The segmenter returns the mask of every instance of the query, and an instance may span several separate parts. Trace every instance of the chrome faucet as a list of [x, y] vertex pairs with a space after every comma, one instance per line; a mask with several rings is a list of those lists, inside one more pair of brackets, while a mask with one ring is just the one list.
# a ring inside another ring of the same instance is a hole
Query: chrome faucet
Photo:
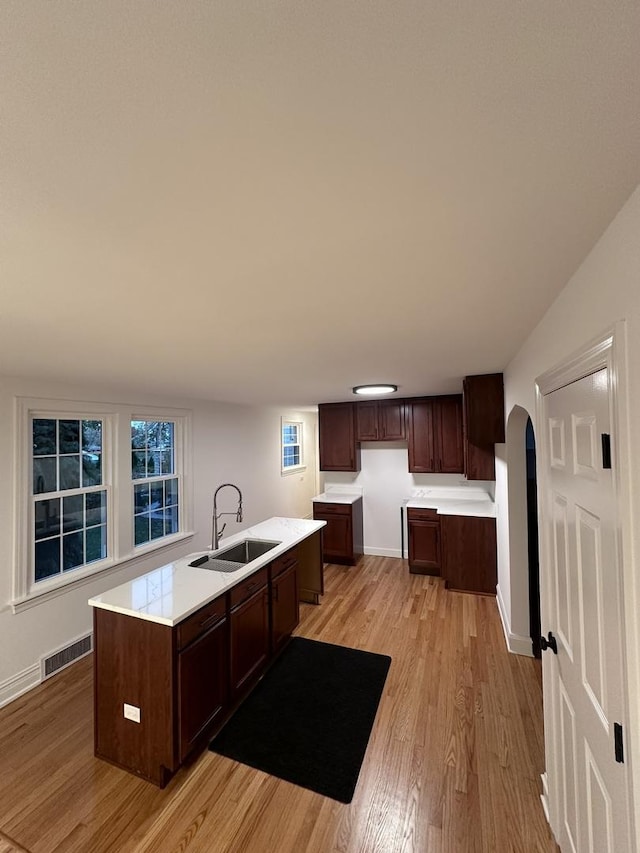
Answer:
[[[236, 522], [242, 522], [243, 518], [242, 501], [242, 494], [240, 488], [234, 484], [230, 483], [223, 483], [215, 490], [213, 500], [212, 536], [211, 549], [213, 552], [219, 548], [219, 542], [226, 526], [226, 522], [218, 531], [218, 519], [224, 515], [236, 515]], [[238, 506], [236, 512], [217, 513], [217, 496], [219, 491], [226, 487], [231, 487], [236, 489], [239, 497]]]

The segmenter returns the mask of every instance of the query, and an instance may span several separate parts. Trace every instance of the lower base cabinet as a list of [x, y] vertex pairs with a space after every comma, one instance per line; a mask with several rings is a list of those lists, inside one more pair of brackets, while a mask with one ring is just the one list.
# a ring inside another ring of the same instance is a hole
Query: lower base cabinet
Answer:
[[427, 509], [407, 508], [408, 540], [408, 552], [410, 572], [415, 574], [440, 575], [441, 571], [441, 555], [440, 518], [435, 510]]
[[442, 574], [449, 589], [468, 592], [495, 595], [497, 583], [497, 559], [496, 522], [494, 518], [445, 515], [441, 517], [442, 535]]
[[363, 526], [362, 499], [360, 498], [352, 504], [321, 502], [313, 502], [313, 519], [326, 521], [326, 525], [322, 530], [322, 550], [323, 560], [328, 563], [355, 565], [358, 561], [363, 552]]
[[94, 755], [163, 787], [188, 756], [205, 747], [282, 648], [299, 621], [297, 569], [297, 552], [295, 547], [173, 627], [94, 607]]

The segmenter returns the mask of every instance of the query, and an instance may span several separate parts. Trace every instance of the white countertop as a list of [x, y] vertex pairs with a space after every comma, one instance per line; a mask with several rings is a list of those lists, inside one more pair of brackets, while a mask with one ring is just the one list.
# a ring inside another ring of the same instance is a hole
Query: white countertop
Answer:
[[221, 540], [219, 551], [247, 538], [263, 539], [281, 542], [278, 546], [234, 572], [222, 572], [189, 566], [190, 562], [203, 555], [216, 552], [202, 551], [193, 553], [89, 599], [88, 603], [92, 606], [170, 626], [174, 626], [204, 605], [223, 594], [245, 578], [324, 526], [325, 521], [278, 517], [274, 517]]
[[329, 491], [313, 497], [312, 501], [319, 503], [352, 504], [358, 500], [362, 499], [362, 493], [348, 493]]
[[417, 490], [413, 496], [405, 501], [406, 508], [428, 508], [435, 509], [438, 514], [496, 518], [496, 506], [489, 493], [482, 489], [467, 486], [455, 487], [434, 487]]

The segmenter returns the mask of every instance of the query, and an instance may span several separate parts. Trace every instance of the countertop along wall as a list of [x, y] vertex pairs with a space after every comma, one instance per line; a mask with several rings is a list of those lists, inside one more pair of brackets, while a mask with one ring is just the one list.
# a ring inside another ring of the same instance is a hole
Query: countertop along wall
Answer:
[[[392, 442], [361, 442], [361, 469], [359, 473], [324, 472], [324, 490], [333, 485], [355, 484], [363, 488], [364, 554], [401, 557], [401, 533], [400, 510], [404, 500], [410, 497], [414, 488], [432, 485], [456, 486], [465, 481], [463, 474], [413, 474], [408, 472], [408, 453], [406, 441]], [[474, 481], [472, 485], [485, 488], [493, 496], [494, 482]], [[404, 555], [407, 556], [407, 543], [405, 534]]]
[[[312, 496], [317, 493], [316, 432], [317, 414], [309, 412], [297, 413], [270, 407], [250, 407], [171, 398], [161, 398], [128, 392], [0, 377], [0, 481], [4, 487], [0, 492], [0, 706], [38, 683], [40, 678], [40, 659], [92, 630], [92, 613], [86, 599], [191, 552], [208, 548], [210, 541], [213, 490], [221, 483], [230, 481], [239, 485], [243, 492], [244, 522], [238, 525], [230, 517], [227, 528], [228, 535], [272, 516], [309, 517]], [[16, 614], [12, 612], [15, 511], [13, 486], [15, 427], [13, 410], [15, 395], [61, 401], [88, 401], [186, 409], [192, 411], [192, 451], [193, 537], [143, 558], [139, 557], [62, 592], [56, 597]], [[282, 476], [280, 464], [280, 429], [283, 416], [303, 421], [306, 469]], [[219, 510], [236, 509], [234, 493], [220, 493]]]
[[[626, 398], [627, 410], [621, 424], [618, 450], [622, 464], [622, 481], [619, 485], [622, 501], [620, 540], [624, 557], [624, 586], [627, 670], [629, 675], [630, 732], [640, 732], [640, 565], [637, 557], [640, 552], [640, 455], [637, 438], [640, 421], [640, 236], [640, 191], [638, 187], [505, 370], [505, 401], [507, 418], [517, 405], [530, 413], [537, 435], [539, 431], [535, 415], [535, 379], [623, 319], [626, 330], [626, 357], [622, 356], [627, 381], [617, 392]], [[524, 636], [528, 633], [528, 587], [527, 567], [510, 552], [508, 505], [508, 483], [505, 461], [497, 459], [498, 545], [498, 571], [508, 630]], [[633, 760], [636, 814], [640, 808], [640, 761]], [[543, 633], [552, 627], [543, 611]], [[640, 850], [640, 821], [636, 821], [637, 845]], [[637, 753], [637, 743], [631, 749]]]

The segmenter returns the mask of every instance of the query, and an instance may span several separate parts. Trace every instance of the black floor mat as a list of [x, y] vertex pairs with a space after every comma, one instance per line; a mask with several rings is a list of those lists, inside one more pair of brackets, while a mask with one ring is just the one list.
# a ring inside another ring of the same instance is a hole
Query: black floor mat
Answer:
[[297, 637], [292, 639], [282, 654], [209, 746], [211, 750], [265, 772], [344, 803], [351, 802], [391, 660], [386, 656]]

